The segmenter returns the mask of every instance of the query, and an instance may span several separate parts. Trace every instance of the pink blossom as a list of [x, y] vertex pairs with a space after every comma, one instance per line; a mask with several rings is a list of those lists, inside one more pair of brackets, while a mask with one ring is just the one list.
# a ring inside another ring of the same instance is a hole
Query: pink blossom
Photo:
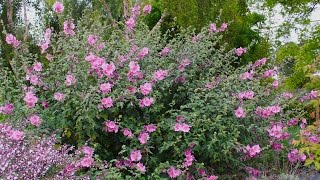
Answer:
[[176, 123], [174, 127], [174, 130], [177, 132], [185, 132], [185, 133], [190, 131], [191, 126], [184, 123]]
[[116, 122], [108, 120], [108, 121], [105, 122], [105, 127], [106, 125], [105, 130], [108, 132], [112, 132], [117, 133], [119, 128], [117, 124], [116, 123]]
[[52, 32], [51, 28], [47, 28], [45, 31], [45, 36], [44, 34], [45, 38], [45, 42], [50, 43], [51, 34]]
[[105, 48], [105, 44], [107, 43], [104, 42], [102, 42], [98, 44], [96, 48], [96, 49], [98, 52]]
[[57, 93], [54, 93], [54, 99], [58, 101], [63, 102], [65, 99], [65, 94], [59, 92], [55, 92]]
[[271, 144], [272, 149], [276, 151], [278, 151], [282, 150], [284, 146], [280, 143], [275, 142]]
[[171, 49], [169, 47], [165, 47], [159, 54], [161, 56], [166, 56], [170, 53]]
[[106, 63], [102, 65], [103, 74], [109, 77], [112, 77], [113, 76], [116, 69], [116, 68], [113, 62], [109, 63], [111, 64]]
[[267, 60], [266, 58], [263, 58], [255, 62], [252, 68], [254, 69], [260, 66], [265, 64]]
[[7, 34], [6, 37], [6, 42], [11, 45], [15, 48], [16, 48], [20, 45], [20, 41], [17, 40], [16, 37], [11, 34]]
[[192, 155], [192, 151], [191, 149], [187, 149], [184, 153], [185, 157], [183, 165], [184, 167], [188, 167], [192, 165], [192, 164], [195, 159], [196, 158]]
[[111, 97], [106, 97], [108, 98], [103, 98], [101, 101], [101, 105], [102, 103], [103, 107], [107, 109], [108, 108], [112, 107], [113, 105], [113, 101]]
[[52, 56], [54, 55], [48, 54], [46, 56], [47, 60], [52, 61], [54, 57]]
[[238, 98], [241, 99], [253, 99], [255, 93], [252, 91], [243, 91], [245, 92], [241, 92], [238, 94]]
[[140, 132], [138, 139], [140, 143], [141, 145], [142, 143], [142, 145], [147, 143], [147, 142], [150, 138], [149, 134], [146, 132], [142, 132], [141, 134]]
[[30, 123], [35, 126], [39, 127], [41, 123], [41, 118], [37, 115], [32, 115], [28, 118], [30, 122]]
[[98, 40], [100, 38], [97, 36], [93, 35], [89, 35], [87, 39], [87, 41], [90, 46], [94, 46]]
[[310, 142], [318, 144], [316, 143], [319, 143], [319, 141], [317, 137], [315, 136], [310, 136], [309, 139]]
[[298, 156], [299, 161], [304, 162], [306, 159], [306, 155], [302, 153], [303, 154], [299, 154], [299, 158]]
[[27, 105], [29, 108], [33, 108], [37, 102], [38, 100], [38, 99], [34, 93], [30, 91], [28, 92], [27, 92], [23, 100], [24, 100]]
[[147, 132], [151, 132], [149, 133], [156, 131], [157, 127], [157, 126], [153, 124], [149, 124], [144, 126], [144, 130]]
[[66, 86], [70, 86], [75, 84], [77, 82], [77, 78], [72, 75], [71, 76], [70, 74], [66, 76], [65, 82]]
[[236, 51], [237, 56], [240, 56], [244, 54], [245, 52], [246, 54], [246, 48], [245, 48], [239, 47], [241, 48], [237, 48]]
[[136, 24], [135, 21], [135, 19], [131, 17], [132, 18], [130, 18], [125, 22], [127, 26], [127, 27], [129, 30], [133, 30]]
[[210, 24], [209, 31], [211, 33], [218, 31], [217, 30], [216, 24], [215, 23], [211, 23], [213, 24]]
[[142, 50], [138, 53], [138, 57], [139, 59], [143, 59], [149, 52], [149, 48], [146, 47], [142, 48]]
[[41, 43], [40, 46], [41, 50], [41, 54], [45, 53], [45, 52], [48, 48], [49, 47], [49, 43], [47, 42], [43, 42], [45, 43]]
[[187, 59], [185, 59], [180, 63], [178, 67], [179, 71], [184, 71], [185, 69], [185, 67], [189, 66], [191, 62], [190, 60], [186, 58]]
[[246, 149], [243, 150], [244, 152], [245, 153], [251, 158], [255, 156], [261, 152], [262, 150], [259, 145], [253, 145], [251, 148], [249, 144], [248, 146], [247, 144]]
[[274, 115], [280, 112], [281, 111], [281, 107], [279, 106], [269, 106], [265, 108], [257, 107], [255, 113], [261, 117], [264, 118], [269, 118], [269, 117]]
[[141, 9], [139, 5], [136, 5], [132, 7], [132, 18], [135, 19], [140, 15], [140, 9]]
[[288, 92], [286, 92], [282, 94], [282, 97], [286, 99], [290, 99], [293, 98], [293, 94]]
[[0, 113], [7, 115], [12, 114], [14, 110], [14, 105], [11, 103], [7, 103], [3, 106], [0, 106]]
[[280, 81], [276, 80], [272, 83], [273, 88], [278, 88], [279, 84], [279, 82]]
[[123, 135], [129, 138], [132, 138], [133, 136], [132, 131], [130, 129], [126, 128], [124, 128], [123, 131]]
[[170, 178], [177, 178], [179, 175], [180, 177], [181, 171], [180, 169], [175, 169], [172, 165], [168, 170], [167, 172]]
[[159, 69], [161, 70], [157, 70], [153, 75], [154, 80], [156, 81], [160, 81], [164, 79], [165, 79], [165, 78], [168, 74], [169, 73], [165, 70]]
[[143, 9], [144, 14], [150, 14], [152, 10], [152, 6], [150, 5], [145, 5]]
[[142, 173], [144, 174], [146, 172], [146, 168], [144, 164], [143, 166], [143, 163], [140, 163], [140, 162], [136, 164], [137, 169]]
[[293, 163], [298, 160], [299, 157], [299, 153], [297, 149], [295, 149], [291, 150], [288, 154], [288, 158], [291, 163]]
[[249, 80], [253, 79], [254, 72], [251, 71], [250, 73], [248, 72], [246, 72], [240, 75], [240, 79], [243, 80], [249, 79]]
[[113, 86], [112, 84], [108, 83], [102, 83], [104, 84], [100, 84], [100, 92], [104, 94], [106, 94], [110, 92], [111, 92], [111, 90]]
[[139, 106], [143, 108], [143, 107], [147, 107], [151, 106], [154, 102], [154, 98], [150, 97], [145, 97], [139, 101]]
[[218, 176], [212, 175], [208, 177], [207, 176], [207, 180], [217, 180], [218, 178]]
[[42, 71], [42, 63], [39, 62], [35, 62], [33, 66], [33, 70], [38, 72]]
[[22, 140], [24, 137], [24, 132], [17, 130], [10, 130], [8, 134], [8, 138], [12, 140], [17, 141]]
[[246, 117], [246, 113], [242, 107], [239, 107], [235, 110], [235, 114], [237, 118], [245, 118]]
[[140, 71], [140, 67], [139, 64], [135, 63], [137, 62], [131, 61], [129, 64], [130, 72], [134, 74]]
[[220, 27], [219, 31], [222, 32], [223, 32], [228, 28], [228, 24], [227, 23], [223, 23]]
[[142, 93], [144, 95], [148, 95], [152, 90], [152, 84], [150, 83], [146, 83], [142, 85], [140, 85], [141, 94]]
[[94, 162], [94, 159], [91, 157], [85, 157], [81, 160], [80, 165], [83, 167], [88, 168], [92, 166]]
[[132, 86], [129, 86], [128, 88], [127, 86], [127, 91], [128, 89], [129, 93], [134, 94], [136, 92], [136, 88]]
[[142, 159], [142, 155], [140, 150], [133, 150], [130, 155], [130, 160], [134, 162], [137, 162], [141, 160]]
[[53, 9], [56, 13], [61, 14], [63, 12], [64, 8], [63, 4], [61, 2], [57, 1], [53, 4]]
[[274, 76], [276, 73], [277, 72], [273, 69], [272, 69], [265, 71], [262, 76], [265, 78]]
[[252, 176], [256, 177], [260, 176], [260, 171], [251, 167], [246, 167], [245, 169], [247, 173], [251, 175]]
[[69, 21], [65, 21], [64, 24], [64, 33], [67, 35], [74, 36], [75, 34], [75, 30], [74, 32], [75, 26], [75, 25], [72, 20], [70, 23]]
[[94, 149], [91, 147], [87, 146], [83, 146], [81, 149], [82, 152], [87, 156], [92, 156], [94, 153]]
[[282, 130], [283, 132], [283, 128], [281, 124], [273, 124], [270, 129], [267, 130], [269, 134], [270, 137], [274, 137], [280, 139], [282, 137], [283, 133]]

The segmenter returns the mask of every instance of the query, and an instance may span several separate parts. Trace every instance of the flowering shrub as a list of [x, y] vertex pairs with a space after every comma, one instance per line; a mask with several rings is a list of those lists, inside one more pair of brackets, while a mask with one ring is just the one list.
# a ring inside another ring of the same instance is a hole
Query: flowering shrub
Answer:
[[[223, 33], [228, 27], [228, 23], [223, 23], [218, 30], [215, 23], [195, 35], [192, 31], [182, 32], [174, 38], [161, 34], [157, 27], [150, 31], [140, 20], [138, 16], [150, 14], [151, 6], [145, 6], [142, 15], [139, 5], [132, 8], [132, 15], [125, 22], [112, 26], [92, 21], [86, 18], [76, 23], [67, 18], [63, 24], [64, 32], [56, 32], [50, 28], [45, 31], [44, 46], [40, 44], [41, 54], [30, 54], [11, 34], [8, 43], [16, 48], [12, 73], [5, 68], [1, 68], [1, 86], [5, 103], [0, 110], [15, 125], [27, 120], [29, 130], [34, 131], [59, 131], [64, 143], [70, 143], [81, 147], [89, 141], [99, 158], [95, 160], [92, 156], [94, 150], [87, 147], [83, 149], [84, 157], [74, 166], [83, 168], [99, 177], [108, 169], [116, 168], [115, 173], [118, 177], [126, 178], [146, 176], [154, 178], [175, 178], [218, 179], [214, 174], [230, 173], [229, 169], [237, 170], [241, 169], [254, 176], [259, 176], [259, 171], [249, 166], [257, 165], [257, 159], [274, 155], [285, 145], [289, 146], [287, 141], [290, 136], [287, 123], [296, 124], [290, 118], [301, 118], [303, 114], [300, 108], [290, 109], [291, 105], [297, 102], [298, 97], [293, 97], [289, 93], [279, 96], [276, 90], [279, 82], [273, 78], [277, 73], [277, 69], [269, 67], [266, 57], [246, 66], [235, 68], [240, 56], [250, 50], [245, 48], [241, 48], [227, 52], [221, 40]], [[111, 163], [107, 166], [96, 171], [92, 164], [100, 158]], [[57, 14], [63, 11], [63, 4], [56, 2], [53, 9]], [[8, 139], [22, 139], [24, 135], [14, 131]], [[67, 169], [73, 169], [73, 166], [68, 166]]]

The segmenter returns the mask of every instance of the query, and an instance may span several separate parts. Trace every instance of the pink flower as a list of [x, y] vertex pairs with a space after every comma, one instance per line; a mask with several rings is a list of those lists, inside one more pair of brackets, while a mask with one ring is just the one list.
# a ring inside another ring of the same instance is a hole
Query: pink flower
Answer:
[[84, 167], [88, 168], [92, 166], [94, 162], [94, 159], [91, 157], [85, 157], [81, 160], [80, 164], [83, 168]]
[[17, 130], [10, 130], [8, 134], [10, 136], [8, 138], [11, 140], [18, 141], [23, 139], [24, 137], [24, 132]]
[[210, 24], [209, 31], [211, 33], [218, 31], [217, 30], [216, 24], [215, 23], [211, 23], [213, 24]]
[[151, 97], [152, 98], [148, 97], [144, 97], [144, 98], [140, 100], [139, 105], [139, 106], [143, 108], [143, 107], [147, 107], [151, 106], [154, 102], [154, 99]]
[[109, 77], [112, 77], [114, 74], [116, 68], [113, 62], [109, 63], [111, 64], [106, 63], [102, 65], [103, 74]]
[[297, 149], [295, 149], [291, 150], [288, 154], [288, 158], [291, 163], [293, 163], [298, 160], [299, 157], [299, 153]]
[[42, 64], [43, 63], [37, 62], [33, 65], [33, 70], [38, 72], [42, 71]]
[[139, 59], [143, 59], [149, 52], [149, 48], [145, 47], [138, 53], [138, 57]]
[[106, 94], [110, 92], [111, 92], [111, 90], [113, 86], [112, 84], [108, 83], [104, 83], [100, 85], [100, 92], [104, 94]]
[[302, 153], [301, 155], [300, 153], [298, 158], [300, 162], [301, 160], [303, 163], [306, 159], [306, 155]]
[[29, 91], [30, 92], [27, 92], [23, 100], [24, 100], [27, 105], [29, 108], [33, 108], [37, 102], [38, 100], [38, 99], [35, 95], [34, 93]]
[[218, 178], [218, 176], [212, 175], [208, 177], [207, 176], [207, 180], [217, 180]]
[[191, 62], [189, 59], [184, 59], [179, 65], [178, 67], [179, 71], [184, 71], [185, 67], [189, 66]]
[[136, 24], [135, 23], [135, 19], [134, 18], [130, 18], [125, 22], [127, 26], [127, 27], [129, 30], [133, 30]]
[[146, 132], [151, 132], [149, 133], [156, 131], [157, 127], [157, 126], [153, 124], [148, 124], [150, 125], [146, 125], [145, 124], [144, 129]]
[[140, 6], [138, 5], [136, 5], [132, 7], [132, 18], [135, 19], [140, 15]]
[[48, 48], [49, 47], [49, 43], [47, 42], [43, 42], [45, 43], [41, 43], [40, 46], [41, 50], [41, 54], [45, 53], [45, 52]]
[[245, 118], [246, 117], [246, 113], [242, 107], [239, 107], [235, 110], [235, 114], [237, 118]]
[[141, 160], [142, 159], [142, 155], [140, 150], [133, 150], [130, 155], [130, 160], [134, 162], [137, 162]]
[[165, 78], [168, 74], [169, 73], [165, 70], [159, 69], [161, 70], [156, 71], [153, 76], [154, 80], [156, 81], [160, 81], [164, 79], [165, 79]]
[[253, 79], [254, 72], [251, 71], [250, 73], [248, 72], [246, 72], [240, 75], [240, 79], [243, 80], [249, 79], [249, 80]]
[[152, 90], [152, 84], [150, 83], [146, 83], [142, 85], [140, 85], [141, 94], [142, 93], [144, 95], [148, 95]]
[[61, 2], [57, 1], [53, 4], [53, 9], [56, 13], [61, 14], [63, 12], [64, 8], [63, 4]]
[[141, 132], [143, 133], [140, 133], [138, 139], [140, 143], [141, 145], [142, 143], [142, 145], [147, 143], [147, 142], [150, 138], [149, 134], [145, 132]]
[[276, 73], [277, 72], [273, 69], [272, 69], [265, 71], [262, 76], [265, 78], [274, 76]]
[[278, 88], [279, 84], [279, 82], [280, 81], [276, 80], [272, 83], [273, 88]]
[[86, 156], [92, 156], [94, 153], [94, 149], [88, 146], [83, 146], [81, 150]]
[[252, 68], [254, 69], [260, 66], [265, 64], [267, 60], [266, 58], [263, 58], [255, 62]]
[[63, 102], [65, 99], [65, 95], [63, 93], [57, 92], [55, 93], [54, 94], [54, 99], [58, 101]]
[[251, 167], [247, 167], [246, 166], [245, 171], [252, 176], [256, 177], [260, 176], [260, 171]]
[[47, 28], [45, 31], [45, 43], [46, 41], [49, 45], [51, 36], [52, 31], [51, 28]]
[[144, 163], [137, 163], [136, 166], [139, 171], [144, 174], [146, 171], [146, 167], [142, 164]]
[[170, 53], [171, 49], [169, 47], [165, 47], [159, 54], [161, 56], [166, 56]]
[[70, 21], [65, 21], [64, 24], [64, 33], [67, 35], [74, 36], [75, 34], [75, 30], [74, 32], [75, 26], [74, 24], [73, 21], [69, 22]]
[[134, 94], [136, 92], [136, 88], [132, 86], [129, 86], [128, 88], [127, 86], [127, 91], [128, 89], [129, 93]]
[[243, 98], [249, 99], [253, 99], [255, 93], [252, 91], [245, 91], [238, 94], [238, 96], [239, 99], [245, 99]]
[[30, 122], [30, 123], [35, 126], [39, 127], [41, 123], [41, 118], [37, 115], [32, 115], [28, 118]]
[[270, 129], [267, 130], [269, 134], [270, 137], [274, 137], [278, 139], [279, 139], [282, 137], [283, 133], [282, 130], [283, 132], [283, 128], [281, 124], [273, 124]]
[[288, 92], [286, 92], [282, 94], [282, 97], [286, 99], [290, 99], [293, 98], [293, 94]]
[[181, 170], [177, 169], [175, 169], [172, 165], [168, 170], [167, 172], [170, 178], [178, 178], [176, 177], [180, 176], [181, 172]]
[[228, 24], [227, 23], [223, 23], [220, 28], [219, 30], [220, 32], [224, 32], [228, 27]]
[[195, 159], [196, 158], [192, 155], [192, 151], [191, 149], [187, 149], [184, 153], [185, 157], [183, 165], [184, 167], [188, 167], [192, 165], [192, 164]]
[[255, 145], [251, 147], [249, 146], [251, 145], [247, 145], [246, 147], [247, 148], [242, 151], [245, 153], [251, 158], [255, 156], [261, 152], [262, 150], [259, 145]]
[[87, 39], [87, 41], [90, 46], [94, 46], [98, 40], [100, 38], [97, 36], [93, 35], [89, 35]]
[[113, 101], [111, 97], [107, 97], [109, 98], [103, 98], [101, 101], [101, 105], [102, 103], [103, 107], [107, 109], [108, 108], [112, 107], [113, 105]]
[[65, 82], [66, 86], [70, 86], [76, 83], [77, 82], [77, 78], [72, 75], [67, 75], [66, 78]]
[[7, 103], [3, 106], [0, 106], [0, 113], [7, 115], [12, 114], [14, 110], [14, 105], [11, 103]]
[[20, 44], [20, 43], [16, 38], [16, 37], [11, 34], [7, 34], [6, 37], [6, 42], [11, 45], [15, 48], [17, 48]]
[[239, 47], [241, 48], [237, 48], [236, 51], [237, 56], [240, 56], [244, 54], [245, 52], [246, 54], [246, 48], [245, 48]]
[[185, 133], [190, 131], [191, 126], [184, 123], [176, 123], [174, 127], [174, 131], [179, 132], [185, 132]]
[[107, 132], [112, 132], [117, 133], [119, 128], [117, 124], [113, 121], [108, 120], [108, 121], [105, 122], [105, 126], [107, 127], [105, 127]]
[[132, 131], [130, 129], [126, 128], [124, 128], [123, 131], [123, 135], [129, 138], [132, 138], [133, 136]]
[[138, 63], [137, 65], [136, 62], [132, 61], [129, 63], [129, 68], [131, 73], [135, 74], [140, 71], [140, 67]]
[[150, 5], [145, 5], [143, 9], [144, 14], [150, 14], [152, 10], [152, 6]]

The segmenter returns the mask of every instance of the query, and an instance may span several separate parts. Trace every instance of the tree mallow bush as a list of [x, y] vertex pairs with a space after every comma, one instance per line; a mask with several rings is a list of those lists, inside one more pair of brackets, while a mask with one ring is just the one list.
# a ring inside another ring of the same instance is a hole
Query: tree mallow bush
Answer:
[[[279, 162], [304, 162], [309, 152], [299, 152], [291, 145], [293, 140], [305, 126], [303, 106], [296, 105], [301, 98], [290, 93], [279, 94], [279, 80], [275, 79], [278, 69], [270, 66], [265, 57], [249, 65], [238, 67], [239, 60], [250, 48], [239, 48], [228, 52], [221, 41], [224, 31], [228, 30], [228, 23], [223, 23], [218, 29], [215, 23], [196, 34], [189, 30], [184, 31], [173, 37], [161, 34], [158, 25], [151, 30], [138, 18], [149, 14], [152, 6], [146, 6], [142, 9], [136, 5], [126, 22], [111, 25], [92, 21], [85, 17], [79, 23], [67, 18], [64, 22], [62, 32], [57, 32], [49, 27], [44, 34], [43, 42], [39, 44], [40, 54], [31, 54], [25, 44], [12, 35], [7, 33], [7, 43], [14, 47], [15, 55], [11, 62], [12, 70], [1, 67], [1, 97], [4, 101], [0, 111], [13, 127], [24, 127], [23, 131], [1, 132], [6, 138], [1, 141], [0, 164], [8, 162], [11, 169], [9, 175], [6, 169], [1, 171], [5, 178], [22, 177], [26, 172], [32, 177], [44, 177], [49, 169], [59, 175], [69, 171], [74, 176], [80, 176], [96, 178], [109, 178], [166, 179], [170, 178], [195, 179], [214, 179], [228, 177], [240, 172], [246, 173], [253, 179], [264, 173], [273, 173], [270, 163], [277, 156]], [[26, 143], [22, 138], [27, 131], [45, 139], [33, 145]], [[60, 143], [77, 146], [77, 151], [65, 149], [65, 145], [56, 147], [57, 142], [46, 138], [58, 133]], [[42, 159], [44, 150], [50, 158], [40, 162], [25, 162], [21, 154], [26, 157], [38, 156]], [[63, 11], [63, 3], [55, 2], [53, 9], [58, 14]], [[21, 168], [34, 163], [34, 169], [27, 172]], [[8, 151], [11, 148], [21, 149], [16, 156]], [[63, 159], [66, 156], [79, 156], [78, 160]], [[317, 98], [317, 92], [313, 92], [306, 99]], [[22, 161], [18, 170], [13, 169]], [[11, 160], [5, 159], [9, 152]], [[36, 150], [34, 154], [28, 150]], [[319, 137], [313, 136], [318, 141]]]

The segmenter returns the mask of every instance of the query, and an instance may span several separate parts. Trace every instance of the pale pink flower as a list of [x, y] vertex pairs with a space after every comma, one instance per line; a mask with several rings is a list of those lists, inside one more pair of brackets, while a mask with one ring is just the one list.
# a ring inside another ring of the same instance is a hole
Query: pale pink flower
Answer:
[[180, 63], [178, 67], [179, 71], [184, 71], [185, 67], [189, 66], [191, 62], [190, 60], [186, 58], [187, 59], [185, 59]]
[[254, 69], [260, 66], [265, 64], [267, 60], [266, 58], [263, 58], [255, 62], [252, 68]]
[[160, 81], [164, 79], [165, 79], [168, 74], [169, 73], [165, 70], [159, 69], [161, 70], [157, 70], [153, 75], [153, 77], [155, 81]]
[[282, 130], [283, 132], [283, 128], [281, 124], [273, 124], [270, 129], [267, 130], [269, 134], [270, 137], [274, 137], [280, 139], [282, 137], [283, 133]]
[[286, 92], [282, 94], [282, 97], [286, 99], [290, 99], [293, 98], [293, 94], [288, 92]]
[[273, 88], [278, 88], [279, 84], [279, 82], [280, 81], [276, 80], [272, 83]]
[[144, 14], [150, 14], [152, 10], [152, 6], [150, 5], [145, 5], [143, 9]]
[[143, 166], [143, 163], [140, 163], [140, 162], [136, 164], [137, 169], [142, 173], [144, 174], [146, 172], [146, 168], [144, 164]]
[[255, 145], [251, 147], [249, 146], [251, 145], [247, 145], [245, 149], [243, 149], [244, 154], [245, 153], [251, 158], [255, 156], [261, 152], [262, 150], [259, 145]]
[[16, 48], [20, 45], [20, 41], [17, 40], [16, 37], [11, 34], [7, 34], [6, 37], [6, 42], [11, 45], [15, 48]]
[[170, 178], [177, 178], [179, 175], [180, 177], [181, 171], [180, 169], [175, 169], [172, 165], [168, 170], [167, 172]]
[[94, 35], [89, 35], [87, 39], [87, 41], [90, 46], [94, 46], [98, 40], [100, 38], [98, 36]]
[[161, 56], [166, 56], [170, 53], [171, 49], [169, 47], [165, 47], [159, 54]]
[[36, 62], [35, 64], [34, 62], [33, 69], [33, 70], [38, 72], [42, 71], [42, 63], [38, 62]]
[[51, 34], [52, 32], [51, 28], [47, 28], [45, 31], [45, 36], [44, 34], [45, 38], [45, 42], [50, 43]]
[[142, 85], [140, 85], [141, 94], [142, 93], [144, 95], [148, 95], [152, 90], [152, 84], [150, 83], [146, 83]]
[[220, 27], [219, 31], [222, 32], [223, 32], [228, 28], [228, 24], [227, 23], [223, 23]]
[[38, 100], [38, 99], [34, 93], [29, 91], [30, 92], [27, 92], [23, 100], [24, 100], [27, 105], [29, 108], [33, 108], [37, 102]]
[[14, 110], [14, 105], [11, 103], [7, 103], [3, 106], [0, 106], [0, 113], [7, 115], [12, 114]]
[[266, 71], [265, 71], [262, 76], [265, 78], [274, 76], [276, 73], [275, 69], [271, 69]]
[[207, 176], [207, 180], [217, 180], [218, 178], [218, 176], [212, 175], [208, 177]]
[[113, 62], [109, 63], [111, 64], [106, 63], [102, 65], [103, 74], [109, 77], [112, 77], [113, 76], [116, 69], [116, 68]]
[[94, 149], [91, 147], [87, 146], [83, 146], [81, 149], [82, 152], [87, 156], [92, 156], [94, 153]]
[[299, 157], [299, 153], [297, 149], [295, 149], [291, 150], [288, 154], [288, 158], [291, 163], [293, 163], [298, 160]]
[[37, 115], [32, 115], [28, 118], [30, 122], [30, 123], [35, 126], [39, 127], [41, 123], [41, 118]]
[[147, 107], [151, 106], [154, 102], [154, 98], [150, 97], [145, 97], [139, 101], [139, 106], [143, 108], [143, 107]]
[[92, 166], [94, 162], [94, 159], [91, 157], [87, 157], [87, 156], [83, 158], [80, 163], [81, 167], [83, 167], [88, 168]]
[[132, 7], [132, 18], [135, 19], [140, 15], [140, 9], [141, 9], [139, 5], [136, 5]]
[[45, 43], [41, 43], [40, 46], [41, 50], [41, 54], [45, 53], [45, 52], [48, 48], [49, 47], [49, 43], [47, 42], [43, 42]]
[[156, 131], [157, 127], [157, 126], [153, 124], [149, 124], [144, 126], [144, 130], [147, 132], [151, 132], [149, 133]]
[[241, 48], [237, 48], [236, 51], [237, 56], [240, 56], [244, 54], [245, 52], [246, 54], [246, 48], [245, 48], [239, 47]]
[[123, 135], [129, 138], [132, 138], [133, 136], [133, 134], [131, 130], [127, 128], [124, 128], [123, 131]]
[[24, 132], [17, 130], [10, 130], [8, 134], [9, 135], [8, 138], [12, 140], [17, 141], [22, 140], [24, 137]]
[[179, 132], [185, 132], [185, 133], [190, 131], [191, 126], [184, 123], [176, 123], [174, 127], [174, 131]]
[[73, 85], [77, 82], [77, 78], [74, 76], [69, 74], [69, 75], [66, 76], [65, 82], [66, 86], [69, 86]]
[[130, 92], [128, 93], [134, 94], [136, 92], [136, 88], [132, 86], [128, 87], [127, 86], [127, 90]]
[[130, 72], [134, 74], [140, 71], [140, 67], [139, 64], [135, 63], [137, 62], [131, 61], [129, 64], [129, 66]]
[[46, 55], [47, 60], [52, 61], [54, 57], [53, 55], [49, 54]]
[[217, 30], [216, 24], [215, 23], [211, 23], [213, 24], [210, 24], [209, 31], [211, 33], [218, 31]]
[[113, 101], [111, 97], [106, 97], [108, 98], [103, 98], [101, 101], [101, 105], [102, 103], [103, 107], [107, 109], [108, 108], [112, 107], [113, 105]]
[[74, 24], [73, 21], [69, 22], [70, 21], [65, 21], [64, 24], [64, 33], [67, 35], [74, 36], [75, 34], [75, 30], [74, 32], [75, 26]]
[[117, 133], [119, 128], [117, 124], [116, 123], [116, 122], [108, 120], [108, 121], [105, 122], [105, 127], [106, 125], [105, 130], [108, 132], [112, 132]]
[[130, 18], [125, 22], [127, 26], [127, 27], [129, 30], [133, 30], [136, 24], [135, 23], [135, 19], [134, 18]]
[[137, 162], [141, 160], [142, 159], [142, 155], [140, 150], [133, 150], [130, 155], [130, 160], [134, 162]]
[[142, 48], [142, 50], [138, 53], [137, 57], [140, 59], [143, 59], [149, 52], [149, 48], [146, 47]]
[[54, 93], [54, 99], [58, 101], [63, 102], [65, 99], [65, 94], [59, 92], [55, 92], [57, 93]]
[[111, 90], [113, 86], [112, 84], [108, 83], [102, 83], [104, 84], [100, 84], [100, 92], [104, 94], [106, 94], [110, 92], [111, 92]]
[[301, 155], [300, 153], [298, 158], [300, 162], [301, 160], [303, 163], [306, 159], [306, 155], [302, 153]]
[[63, 4], [61, 2], [57, 1], [53, 4], [53, 9], [56, 13], [61, 14], [63, 12], [64, 8]]
[[243, 80], [249, 79], [249, 80], [253, 79], [254, 72], [251, 71], [250, 73], [248, 72], [246, 72], [240, 75], [240, 79]]
[[254, 96], [254, 92], [252, 91], [246, 91], [239, 93], [238, 96], [239, 99], [253, 99]]
[[139, 134], [138, 139], [140, 143], [141, 145], [142, 143], [142, 145], [147, 143], [147, 142], [150, 138], [149, 134], [147, 132], [143, 132]]
[[245, 118], [246, 117], [246, 113], [242, 107], [239, 107], [235, 110], [235, 114], [237, 118]]

